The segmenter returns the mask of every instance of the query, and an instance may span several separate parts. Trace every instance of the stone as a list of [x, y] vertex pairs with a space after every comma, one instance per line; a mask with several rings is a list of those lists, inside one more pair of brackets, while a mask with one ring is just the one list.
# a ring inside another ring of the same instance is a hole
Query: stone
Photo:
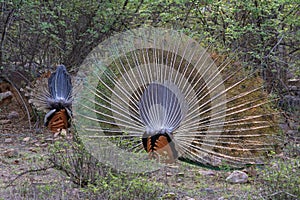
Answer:
[[8, 144], [13, 142], [12, 138], [6, 138], [4, 141], [4, 143]]
[[180, 172], [175, 175], [178, 177], [184, 177], [186, 175], [182, 172]]
[[171, 176], [174, 175], [170, 172], [167, 172], [166, 175], [167, 176]]
[[199, 191], [209, 193], [211, 194], [215, 192], [212, 188], [204, 188]]
[[178, 178], [177, 181], [179, 183], [183, 181], [181, 178]]
[[8, 91], [6, 92], [0, 93], [0, 102], [4, 99], [9, 98], [10, 97], [11, 99], [12, 95], [12, 92]]
[[12, 122], [9, 120], [0, 120], [0, 124], [8, 124]]
[[227, 182], [232, 183], [244, 183], [248, 182], [248, 175], [244, 172], [236, 170], [237, 171], [232, 171], [234, 172], [230, 174], [226, 179]]
[[167, 200], [174, 200], [178, 197], [177, 196], [175, 193], [171, 192], [167, 193], [165, 193], [162, 197], [162, 199]]
[[28, 150], [32, 152], [37, 153], [37, 150], [35, 148], [31, 147], [28, 149]]
[[23, 140], [23, 142], [28, 142], [30, 139], [30, 137], [25, 137]]
[[15, 149], [7, 149], [9, 150], [5, 150], [3, 153], [4, 156], [8, 158], [10, 158], [17, 157], [18, 153]]
[[199, 170], [198, 173], [204, 176], [215, 176], [216, 173], [214, 171], [210, 170]]
[[297, 91], [298, 90], [297, 86], [290, 86], [289, 90], [290, 88], [290, 91]]
[[194, 198], [187, 196], [186, 196], [182, 199], [185, 200], [196, 200]]
[[15, 111], [11, 111], [7, 116], [7, 119], [15, 119], [19, 118], [19, 113]]
[[43, 143], [39, 146], [42, 147], [47, 147], [48, 145], [48, 143]]

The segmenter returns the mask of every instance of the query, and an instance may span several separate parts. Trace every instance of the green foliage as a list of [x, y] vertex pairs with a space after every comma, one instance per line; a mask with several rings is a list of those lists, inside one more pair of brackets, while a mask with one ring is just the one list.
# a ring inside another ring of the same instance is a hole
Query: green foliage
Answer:
[[[78, 66], [93, 47], [103, 40], [105, 34], [109, 35], [114, 31], [118, 31], [122, 30], [124, 26], [118, 26], [124, 17], [121, 15], [131, 14], [127, 12], [123, 13], [122, 10], [127, 8], [120, 6], [125, 3], [121, 1], [108, 2], [88, 1], [90, 2], [78, 1], [62, 1], [58, 2], [52, 1], [43, 2], [39, 1], [13, 1], [3, 2], [1, 5], [4, 11], [1, 15], [3, 21], [8, 21], [1, 29], [5, 29], [6, 38], [1, 38], [4, 44], [1, 50], [6, 52], [1, 61], [7, 65], [11, 62], [32, 63], [37, 63], [41, 65], [50, 65], [61, 62], [68, 66]], [[5, 39], [9, 36], [9, 40]]]
[[86, 187], [82, 189], [83, 193], [92, 194], [92, 196], [105, 198], [108, 199], [156, 199], [160, 195], [161, 191], [162, 185], [148, 181], [145, 176], [137, 175], [122, 174], [122, 173], [117, 174], [109, 173], [109, 175], [105, 177], [101, 177], [97, 180], [97, 184], [90, 184]]
[[262, 182], [266, 186], [262, 189], [264, 190], [263, 195], [271, 199], [296, 199], [300, 194], [299, 183], [300, 185], [299, 172], [300, 162], [299, 157], [294, 159], [274, 159], [262, 172], [261, 176]]
[[[54, 164], [55, 168], [65, 173], [71, 181], [81, 187], [81, 191], [89, 197], [89, 199], [154, 199], [158, 197], [162, 190], [163, 186], [158, 183], [149, 181], [147, 174], [131, 174], [119, 172], [99, 162], [89, 153], [86, 151], [82, 143], [75, 138], [73, 141], [65, 140], [55, 142], [53, 146], [50, 149], [50, 162]], [[44, 192], [48, 188], [42, 188]]]
[[278, 74], [280, 79], [285, 79], [286, 70], [290, 69], [299, 75], [299, 58], [299, 52], [298, 48], [300, 41], [297, 14], [299, 6], [296, 1], [287, 0], [269, 1], [256, 1], [252, 0], [238, 1], [190, 1], [179, 0], [165, 1], [161, 0], [157, 1], [148, 0], [144, 1], [108, 1], [100, 2], [93, 0], [88, 2], [76, 0], [70, 2], [65, 0], [60, 2], [50, 1], [45, 2], [24, 0], [26, 1], [9, 0], [11, 1], [1, 1], [1, 22], [0, 29], [4, 33], [1, 39], [1, 60], [0, 65], [9, 66], [11, 62], [26, 63], [36, 63], [42, 66], [47, 66], [59, 63], [63, 63], [70, 68], [79, 66], [90, 50], [112, 34], [120, 31], [145, 25], [179, 29], [199, 39], [205, 38], [202, 44], [208, 44], [212, 42], [218, 52], [239, 49], [235, 53], [240, 55], [240, 62], [262, 70], [267, 79], [274, 84], [273, 88], [277, 86], [282, 87], [279, 80], [274, 80]]

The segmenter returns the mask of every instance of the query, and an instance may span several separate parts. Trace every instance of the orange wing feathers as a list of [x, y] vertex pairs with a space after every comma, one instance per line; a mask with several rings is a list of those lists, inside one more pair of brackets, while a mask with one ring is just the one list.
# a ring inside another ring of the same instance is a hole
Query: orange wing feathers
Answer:
[[174, 145], [171, 140], [171, 139], [168, 135], [162, 134], [157, 134], [153, 136], [149, 136], [147, 139], [147, 145], [145, 148], [146, 150], [149, 154], [149, 158], [151, 159], [155, 159], [161, 162], [166, 163], [174, 163], [176, 158], [177, 158], [177, 152], [175, 148], [174, 149]]
[[70, 125], [69, 124], [68, 116], [66, 110], [64, 109], [61, 110], [55, 113], [54, 114], [49, 121], [48, 126], [49, 130], [54, 133], [59, 131], [63, 129], [67, 129]]

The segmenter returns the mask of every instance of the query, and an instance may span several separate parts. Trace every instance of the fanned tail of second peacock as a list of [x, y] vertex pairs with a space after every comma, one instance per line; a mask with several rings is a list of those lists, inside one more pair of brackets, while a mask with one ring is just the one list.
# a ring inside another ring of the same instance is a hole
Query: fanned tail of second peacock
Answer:
[[102, 43], [91, 52], [82, 65], [78, 74], [83, 82], [83, 89], [75, 100], [74, 105], [75, 124], [80, 135], [87, 140], [86, 145], [97, 151], [97, 155], [103, 154], [95, 146], [107, 147], [115, 146], [110, 155], [118, 154], [118, 151], [133, 154], [148, 154], [148, 157], [157, 159], [164, 163], [173, 163], [178, 159], [200, 164], [220, 167], [224, 165], [236, 167], [251, 164], [261, 163], [266, 153], [274, 149], [275, 140], [272, 136], [276, 131], [274, 125], [274, 112], [270, 107], [270, 101], [262, 86], [263, 82], [254, 72], [249, 72], [240, 65], [233, 56], [224, 57], [211, 52], [212, 46], [204, 48], [196, 41], [182, 33], [177, 31], [151, 27], [132, 30], [112, 37]]

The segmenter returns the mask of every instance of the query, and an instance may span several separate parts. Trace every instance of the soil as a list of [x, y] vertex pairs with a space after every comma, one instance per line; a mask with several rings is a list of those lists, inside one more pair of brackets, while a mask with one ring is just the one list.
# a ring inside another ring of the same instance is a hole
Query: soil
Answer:
[[65, 177], [58, 171], [52, 168], [46, 169], [48, 166], [47, 160], [48, 148], [49, 145], [54, 142], [53, 134], [41, 126], [41, 124], [37, 118], [33, 119], [34, 113], [24, 96], [19, 92], [10, 84], [6, 82], [0, 82], [0, 92], [11, 91], [13, 95], [9, 98], [5, 99], [0, 102], [0, 199], [48, 199], [47, 194], [42, 198], [35, 195], [39, 193], [35, 191], [40, 185], [51, 185], [58, 183], [66, 182]]
[[[55, 141], [63, 139], [55, 136], [41, 125], [40, 121], [30, 108], [25, 99], [19, 96], [12, 86], [8, 86], [7, 90], [13, 91], [13, 97], [0, 103], [0, 199], [90, 199], [90, 193], [71, 182], [67, 175], [52, 167], [48, 160], [49, 154], [49, 148]], [[226, 177], [230, 175], [232, 171], [216, 171], [209, 169], [177, 162], [177, 163], [166, 168], [155, 175], [152, 179], [163, 184], [167, 188], [162, 190], [160, 197], [162, 199], [219, 199], [254, 199], [259, 198], [257, 192], [257, 186], [255, 181], [257, 177], [257, 173], [255, 168], [249, 168], [244, 170], [249, 176], [248, 182], [244, 184], [230, 184], [225, 181]], [[35, 116], [34, 118], [28, 116]]]

